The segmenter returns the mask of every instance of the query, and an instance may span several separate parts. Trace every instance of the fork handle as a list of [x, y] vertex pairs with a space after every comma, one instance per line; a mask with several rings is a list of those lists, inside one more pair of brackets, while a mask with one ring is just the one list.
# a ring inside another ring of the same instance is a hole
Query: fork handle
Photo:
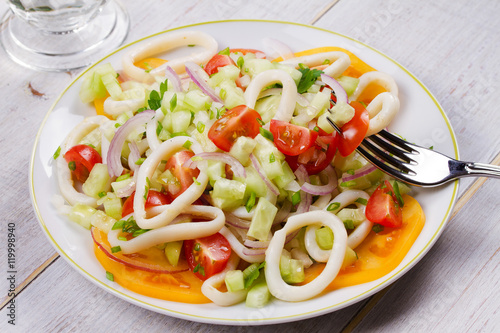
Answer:
[[464, 176], [476, 176], [474, 177], [480, 176], [489, 177], [500, 178], [500, 168], [499, 166], [480, 163], [470, 162], [460, 162], [463, 163], [463, 171], [465, 172]]

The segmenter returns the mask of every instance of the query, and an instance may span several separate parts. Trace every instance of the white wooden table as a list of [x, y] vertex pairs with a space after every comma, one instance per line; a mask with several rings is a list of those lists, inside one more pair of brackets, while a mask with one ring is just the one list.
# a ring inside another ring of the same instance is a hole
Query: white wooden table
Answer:
[[[137, 307], [106, 293], [85, 279], [58, 256], [42, 232], [31, 206], [28, 184], [28, 166], [35, 135], [46, 112], [59, 94], [78, 72], [46, 73], [29, 70], [16, 65], [0, 49], [0, 171], [1, 215], [0, 268], [0, 332], [52, 332], [63, 331], [86, 332], [122, 331], [169, 332], [220, 332], [245, 331], [328, 332], [373, 331], [396, 332], [425, 332], [500, 331], [500, 255], [499, 180], [469, 179], [461, 181], [458, 201], [452, 218], [440, 239], [422, 261], [400, 280], [372, 297], [339, 311], [312, 319], [287, 324], [259, 327], [232, 327], [201, 324], [168, 317]], [[500, 165], [499, 107], [500, 103], [500, 21], [498, 17], [500, 2], [493, 0], [468, 1], [464, 0], [411, 0], [402, 2], [382, 0], [291, 0], [287, 1], [201, 0], [142, 1], [122, 0], [129, 10], [132, 26], [126, 42], [169, 28], [204, 21], [232, 19], [268, 19], [305, 23], [343, 33], [367, 43], [395, 59], [412, 72], [431, 90], [446, 111], [456, 132], [462, 159]], [[10, 221], [16, 224], [16, 327], [8, 324], [8, 308], [7, 225]], [[0, 13], [8, 8], [2, 1]]]

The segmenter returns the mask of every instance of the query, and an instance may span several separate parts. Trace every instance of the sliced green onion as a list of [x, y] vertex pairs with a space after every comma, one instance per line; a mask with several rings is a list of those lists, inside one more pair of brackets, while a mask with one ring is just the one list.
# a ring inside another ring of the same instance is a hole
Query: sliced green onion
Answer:
[[200, 134], [204, 132], [205, 126], [205, 124], [200, 121], [200, 122], [197, 123], [197, 130]]
[[138, 165], [142, 165], [142, 164], [145, 160], [147, 158], [140, 157], [142, 158], [140, 158], [137, 160], [136, 160], [135, 164]]
[[61, 151], [61, 148], [60, 145], [54, 153], [53, 156], [53, 157], [55, 161], [59, 156]]
[[75, 161], [71, 161], [68, 163], [68, 167], [71, 171], [75, 171], [76, 167], [76, 165]]
[[354, 169], [350, 169], [345, 172], [348, 173], [350, 175], [354, 175], [355, 174], [355, 170]]
[[193, 177], [193, 180], [194, 184], [198, 186], [202, 184], [196, 179], [198, 178], [194, 177]]
[[108, 194], [104, 191], [102, 191], [98, 193], [98, 197], [101, 198], [107, 195]]
[[244, 59], [241, 55], [237, 60], [237, 66], [240, 68], [242, 68], [244, 64]]
[[114, 253], [119, 252], [121, 251], [121, 247], [119, 246], [114, 246], [116, 247], [111, 247], [111, 252]]
[[116, 179], [116, 182], [122, 181], [130, 178], [131, 177], [130, 173], [125, 173], [127, 174], [124, 174], [120, 176]]
[[265, 124], [265, 123], [262, 119], [258, 118], [256, 118], [257, 122], [262, 126], [266, 125]]
[[399, 186], [397, 181], [394, 181], [394, 187], [393, 185], [394, 193], [395, 195], [397, 200], [400, 207], [403, 207], [404, 205], [404, 201], [400, 192]]
[[333, 211], [337, 210], [340, 206], [341, 204], [338, 202], [334, 202], [332, 203], [327, 207], [327, 211]]
[[171, 99], [170, 102], [170, 110], [173, 111], [177, 105], [177, 94], [174, 94]]
[[192, 145], [192, 141], [187, 140], [182, 146], [183, 148], [190, 149], [191, 145]]
[[110, 272], [106, 271], [106, 278], [111, 281], [114, 281], [114, 275]]
[[251, 192], [250, 196], [247, 201], [245, 205], [247, 212], [250, 212], [251, 210], [255, 205], [256, 200], [256, 196], [255, 192]]
[[274, 142], [274, 138], [271, 132], [261, 127], [259, 129], [261, 135], [267, 139], [273, 142]]
[[156, 135], [159, 136], [163, 128], [163, 126], [161, 122], [159, 120], [157, 123]]
[[375, 224], [372, 228], [372, 230], [376, 233], [378, 233], [384, 230], [384, 226], [383, 226], [379, 224]]
[[296, 205], [301, 202], [300, 191], [295, 192], [292, 196], [292, 204], [295, 205]]
[[356, 186], [357, 182], [356, 184], [356, 181], [352, 180], [345, 182], [343, 182], [339, 185], [342, 187], [351, 187]]
[[359, 197], [361, 198], [356, 199], [355, 202], [358, 203], [362, 204], [363, 205], [367, 205], [368, 201], [369, 200]]
[[123, 241], [127, 241], [127, 238], [123, 236], [119, 236], [118, 239], [119, 240]]
[[345, 228], [351, 230], [355, 228], [354, 225], [354, 224], [353, 220], [345, 220], [347, 221], [343, 221]]
[[116, 221], [112, 227], [112, 230], [122, 229], [124, 224], [127, 221], [123, 220], [120, 220]]
[[275, 155], [272, 153], [270, 155], [269, 162], [272, 163], [276, 161]]
[[200, 251], [201, 250], [201, 246], [200, 243], [197, 242], [194, 247], [195, 252], [196, 251]]
[[218, 54], [223, 55], [228, 55], [228, 56], [230, 55], [230, 51], [229, 47], [228, 47], [224, 49], [219, 52]]

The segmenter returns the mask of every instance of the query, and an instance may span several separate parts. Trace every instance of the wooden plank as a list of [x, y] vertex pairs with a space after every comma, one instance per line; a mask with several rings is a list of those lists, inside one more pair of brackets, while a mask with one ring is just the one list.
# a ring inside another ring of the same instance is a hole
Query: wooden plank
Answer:
[[[253, 328], [211, 325], [197, 323], [174, 318], [156, 313], [133, 305], [104, 291], [85, 279], [63, 260], [57, 260], [48, 268], [19, 295], [15, 299], [17, 315], [16, 328], [21, 332], [35, 328], [40, 332], [56, 332], [60, 331], [83, 332], [112, 332], [123, 329], [132, 332], [158, 332], [167, 330], [169, 332], [191, 332], [201, 330], [205, 332], [259, 332], [272, 333], [276, 331], [285, 332], [324, 331], [329, 327], [328, 332], [334, 332], [342, 327], [346, 319], [351, 317], [364, 304], [361, 303], [321, 317], [297, 322]], [[9, 326], [5, 320], [0, 320], [0, 332], [8, 332]], [[8, 309], [4, 308], [0, 312], [0, 317], [5, 318]]]

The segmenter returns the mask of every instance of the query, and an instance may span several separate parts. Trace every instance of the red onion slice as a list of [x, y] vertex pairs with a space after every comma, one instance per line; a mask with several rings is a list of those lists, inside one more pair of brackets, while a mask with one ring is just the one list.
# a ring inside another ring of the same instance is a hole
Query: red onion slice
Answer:
[[251, 248], [260, 249], [264, 249], [268, 247], [270, 242], [271, 241], [257, 241], [246, 239], [245, 239], [243, 244], [247, 247]]
[[325, 74], [321, 74], [321, 78], [323, 82], [332, 88], [333, 92], [334, 92], [337, 99], [337, 102], [343, 102], [347, 104], [348, 102], [348, 97], [346, 92], [339, 82], [333, 78]]
[[358, 178], [366, 175], [376, 170], [376, 167], [371, 164], [369, 164], [359, 169], [355, 170], [353, 175], [348, 175], [350, 174], [345, 175], [345, 173], [342, 177], [342, 182], [346, 182], [357, 179]]
[[[303, 213], [309, 211], [310, 207], [312, 203], [312, 195], [302, 190], [301, 189], [300, 196], [301, 200], [298, 206], [297, 207], [296, 213]], [[295, 172], [294, 172], [299, 182], [300, 183], [305, 184], [303, 183], [308, 183], [309, 179], [308, 173], [303, 165], [300, 165], [296, 170]]]
[[290, 212], [292, 207], [292, 203], [288, 200], [284, 200], [283, 204], [278, 211], [273, 222], [273, 225], [280, 223], [286, 220]]
[[251, 221], [244, 220], [237, 217], [230, 213], [225, 213], [226, 220], [226, 224], [230, 225], [236, 228], [241, 229], [248, 230], [250, 226]]
[[140, 154], [137, 144], [134, 142], [132, 142], [128, 144], [130, 151], [128, 159], [129, 169], [135, 172], [136, 171], [137, 171], [139, 167], [140, 166], [135, 163], [141, 157]]
[[265, 38], [262, 40], [264, 45], [267, 49], [273, 50], [276, 53], [283, 59], [281, 60], [286, 60], [294, 57], [294, 54], [290, 47], [278, 40], [271, 38]]
[[206, 74], [201, 67], [193, 62], [189, 61], [185, 63], [185, 67], [186, 71], [195, 84], [207, 95], [214, 101], [223, 104], [222, 100], [210, 86], [206, 82], [201, 75]]
[[220, 161], [224, 163], [229, 165], [234, 173], [237, 177], [246, 178], [246, 171], [243, 165], [235, 158], [229, 154], [213, 152], [206, 152], [200, 153], [195, 155], [189, 159], [184, 162], [183, 167], [188, 167], [194, 169], [200, 160], [211, 160]]
[[183, 90], [180, 78], [176, 72], [170, 67], [167, 67], [165, 71], [165, 75], [168, 80], [172, 83], [173, 87], [176, 92], [183, 92]]
[[115, 191], [115, 193], [118, 198], [122, 198], [129, 197], [136, 189], [136, 181], [134, 180], [132, 181], [130, 181], [128, 185], [127, 183], [127, 186], [121, 188]]
[[268, 178], [265, 174], [260, 164], [256, 158], [253, 154], [250, 154], [250, 160], [251, 160], [254, 167], [258, 173], [260, 177], [264, 182], [271, 192], [276, 195], [279, 195], [279, 190]]
[[123, 145], [130, 134], [139, 126], [147, 124], [155, 115], [155, 111], [151, 110], [146, 110], [131, 118], [120, 127], [119, 127], [114, 136], [110, 144], [109, 149], [107, 155], [107, 161], [108, 171], [111, 177], [116, 176], [116, 177], [120, 176], [123, 170], [123, 167], [121, 163], [121, 152]]
[[244, 255], [253, 256], [264, 255], [266, 251], [266, 249], [252, 249], [245, 247], [244, 247], [242, 251]]
[[330, 165], [328, 165], [323, 172], [327, 174], [326, 175], [329, 181], [327, 185], [313, 185], [305, 181], [301, 188], [303, 191], [313, 195], [325, 195], [329, 194], [333, 192], [337, 186], [337, 177], [334, 168]]

